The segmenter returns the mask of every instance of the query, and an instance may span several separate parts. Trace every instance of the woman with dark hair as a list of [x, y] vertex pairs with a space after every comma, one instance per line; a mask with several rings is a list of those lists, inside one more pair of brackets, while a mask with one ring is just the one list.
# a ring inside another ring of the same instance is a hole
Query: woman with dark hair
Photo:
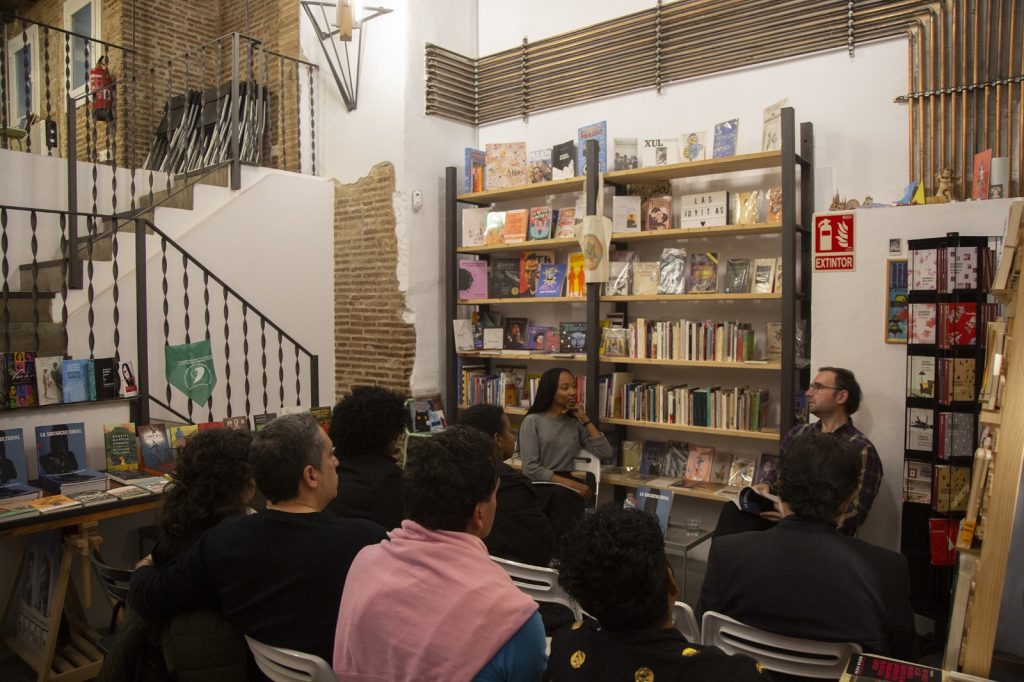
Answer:
[[576, 378], [565, 368], [553, 368], [546, 371], [540, 378], [535, 399], [522, 423], [519, 433], [519, 449], [525, 475], [533, 481], [557, 483], [570, 488], [586, 499], [591, 495], [590, 487], [571, 476], [574, 459], [582, 449], [604, 460], [610, 460], [613, 453], [607, 438], [592, 423], [577, 400]]

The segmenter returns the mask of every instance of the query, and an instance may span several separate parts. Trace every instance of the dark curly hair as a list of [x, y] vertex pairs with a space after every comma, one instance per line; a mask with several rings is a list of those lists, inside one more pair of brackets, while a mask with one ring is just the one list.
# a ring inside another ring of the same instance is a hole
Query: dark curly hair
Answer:
[[857, 488], [861, 473], [861, 455], [848, 442], [832, 434], [808, 429], [789, 444], [780, 460], [778, 488], [779, 496], [799, 516], [832, 523], [840, 511], [840, 507]]
[[376, 386], [356, 386], [349, 395], [336, 405], [333, 411], [329, 434], [339, 461], [351, 456], [390, 456], [389, 446], [405, 431], [408, 420], [404, 396], [385, 388]]
[[857, 412], [862, 398], [862, 391], [852, 371], [844, 368], [826, 366], [819, 368], [819, 372], [829, 371], [836, 375], [836, 389], [847, 391], [848, 396], [844, 406], [845, 414], [851, 415]]
[[178, 455], [175, 470], [165, 492], [163, 505], [160, 514], [160, 526], [168, 536], [185, 537], [195, 525], [214, 525], [225, 518], [243, 512], [253, 481], [253, 475], [249, 460], [249, 450], [252, 438], [250, 432], [216, 428], [201, 431], [190, 437]]
[[505, 429], [503, 419], [505, 410], [500, 406], [489, 404], [476, 404], [465, 410], [459, 419], [459, 424], [476, 428], [491, 437], [497, 434], [504, 434]]
[[612, 502], [602, 505], [592, 514], [587, 515], [563, 538], [555, 560], [559, 584], [608, 631], [626, 631], [658, 627], [668, 619], [669, 565], [664, 550], [664, 541], [658, 521], [654, 516], [637, 510], [625, 510], [618, 504]]
[[431, 530], [465, 531], [477, 504], [489, 500], [497, 485], [499, 460], [498, 447], [490, 437], [474, 427], [457, 425], [424, 440], [409, 457], [402, 479], [402, 494], [406, 517]]
[[575, 378], [573, 374], [570, 370], [559, 367], [555, 367], [545, 371], [541, 376], [538, 382], [537, 390], [532, 404], [528, 410], [527, 414], [544, 413], [550, 408], [553, 403], [558, 387], [561, 373], [564, 372]]

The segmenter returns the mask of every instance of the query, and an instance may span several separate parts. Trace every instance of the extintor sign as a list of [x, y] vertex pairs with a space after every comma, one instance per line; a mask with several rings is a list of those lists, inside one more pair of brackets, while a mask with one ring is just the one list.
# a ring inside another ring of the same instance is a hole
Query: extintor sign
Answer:
[[855, 271], [855, 242], [854, 215], [851, 213], [815, 215], [814, 220], [814, 248], [813, 267], [814, 271]]

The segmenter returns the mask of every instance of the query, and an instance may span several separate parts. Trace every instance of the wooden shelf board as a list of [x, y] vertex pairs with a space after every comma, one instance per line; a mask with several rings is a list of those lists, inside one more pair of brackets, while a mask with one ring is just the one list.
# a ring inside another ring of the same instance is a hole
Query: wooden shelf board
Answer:
[[585, 176], [569, 178], [519, 186], [458, 195], [457, 200], [464, 203], [470, 203], [480, 205], [488, 205], [495, 202], [504, 201], [571, 192], [582, 191], [585, 186]]
[[739, 300], [781, 300], [781, 292], [771, 293], [745, 293], [729, 294], [717, 293], [666, 295], [638, 295], [616, 296], [601, 296], [601, 302], [659, 301], [669, 302], [674, 301], [705, 301], [712, 300], [716, 301]]
[[746, 154], [694, 162], [673, 164], [605, 173], [603, 178], [607, 184], [622, 185], [658, 182], [673, 179], [763, 169], [775, 168], [781, 166], [781, 151], [771, 151]]
[[506, 353], [502, 351], [464, 351], [457, 354], [463, 358], [496, 359], [506, 361], [518, 360], [529, 361], [545, 361], [556, 362], [560, 361], [571, 362], [586, 362], [586, 354], [581, 353], [564, 355], [556, 355], [545, 353]]
[[611, 236], [612, 242], [631, 242], [636, 241], [709, 238], [748, 235], [781, 234], [781, 223], [759, 223], [748, 225], [731, 225], [691, 228], [677, 228], [665, 230], [634, 232], [614, 232]]
[[[528, 408], [520, 408], [508, 406], [503, 406], [505, 413], [510, 416], [525, 416]], [[464, 404], [459, 404], [457, 409], [463, 410], [468, 409], [472, 405]]]
[[566, 297], [528, 297], [516, 298], [459, 300], [456, 305], [481, 305], [514, 304], [549, 303], [586, 303], [586, 297]]
[[636, 358], [601, 355], [599, 359], [603, 362], [636, 365], [666, 366], [673, 367], [692, 367], [697, 368], [702, 367], [728, 369], [743, 369], [781, 371], [781, 362], [743, 362], [658, 359]]
[[622, 419], [602, 418], [599, 423], [606, 424], [651, 428], [663, 430], [678, 431], [710, 435], [735, 437], [779, 442], [780, 436], [779, 431], [763, 431], [757, 432], [672, 424]]
[[565, 247], [579, 247], [579, 241], [574, 238], [562, 238], [558, 239], [534, 240], [511, 244], [506, 244], [464, 247], [457, 249], [457, 253], [473, 255], [506, 252], [517, 252], [525, 250], [542, 249]]

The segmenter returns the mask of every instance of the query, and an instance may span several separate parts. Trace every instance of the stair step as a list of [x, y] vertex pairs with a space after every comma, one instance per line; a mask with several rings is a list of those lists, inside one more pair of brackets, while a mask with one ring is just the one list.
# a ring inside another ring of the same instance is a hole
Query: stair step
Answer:
[[[142, 208], [154, 206], [192, 210], [194, 195], [193, 183], [183, 186], [173, 186], [169, 189], [154, 191], [152, 199], [148, 193], [141, 196], [137, 201], [137, 207]], [[125, 216], [131, 213], [126, 211]]]
[[[230, 185], [230, 163], [224, 163], [218, 169], [211, 171], [202, 169], [188, 173], [188, 183], [194, 183], [228, 188]], [[175, 184], [183, 183], [187, 180], [185, 174], [179, 174], [174, 177]], [[196, 180], [197, 176], [204, 176], [202, 177]]]
[[[7, 310], [9, 322], [14, 323], [30, 323], [34, 322], [32, 292], [9, 292], [7, 300]], [[56, 296], [55, 292], [39, 291], [34, 307], [39, 311], [39, 322], [53, 322], [51, 303]], [[0, 309], [2, 309], [2, 302], [0, 302]]]
[[[38, 271], [37, 276], [37, 290], [41, 292], [60, 292], [63, 280], [62, 275], [62, 265], [65, 260], [60, 259], [56, 260], [42, 261], [37, 262]], [[30, 263], [19, 266], [20, 284], [20, 291], [29, 293], [33, 287], [33, 267]]]
[[[7, 326], [11, 345], [7, 347], [7, 334], [0, 333], [0, 351], [6, 352], [23, 351], [33, 351], [36, 345], [34, 325], [30, 323], [13, 323]], [[55, 322], [39, 323], [38, 331], [39, 335], [39, 347], [35, 352], [41, 356], [65, 355], [65, 349], [63, 345], [63, 325]]]

